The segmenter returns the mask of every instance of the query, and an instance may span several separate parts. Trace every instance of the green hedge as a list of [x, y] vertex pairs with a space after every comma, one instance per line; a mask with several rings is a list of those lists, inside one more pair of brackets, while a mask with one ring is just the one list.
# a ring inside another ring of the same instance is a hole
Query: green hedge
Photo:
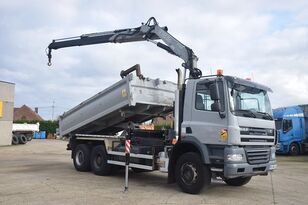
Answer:
[[54, 121], [48, 120], [50, 121], [44, 121], [40, 122], [40, 131], [46, 131], [46, 133], [54, 133], [52, 134], [56, 133], [56, 129], [59, 128], [59, 124], [58, 121]]
[[172, 128], [171, 124], [156, 124], [158, 125], [154, 125], [154, 129], [157, 130], [167, 130]]

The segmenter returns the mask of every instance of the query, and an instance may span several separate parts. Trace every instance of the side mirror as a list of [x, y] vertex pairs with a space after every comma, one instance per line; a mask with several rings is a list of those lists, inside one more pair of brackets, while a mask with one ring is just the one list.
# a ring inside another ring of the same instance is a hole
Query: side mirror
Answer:
[[223, 113], [221, 113], [221, 107], [219, 91], [218, 84], [216, 83], [214, 83], [209, 86], [210, 94], [210, 96], [211, 100], [215, 101], [211, 104], [211, 110], [217, 112], [219, 112], [219, 116], [222, 118], [225, 118], [225, 114]]
[[216, 100], [220, 100], [219, 92], [217, 83], [214, 83], [209, 86], [211, 100], [218, 101]]
[[211, 109], [212, 111], [219, 112], [221, 109], [219, 101], [215, 101], [215, 102], [211, 104]]

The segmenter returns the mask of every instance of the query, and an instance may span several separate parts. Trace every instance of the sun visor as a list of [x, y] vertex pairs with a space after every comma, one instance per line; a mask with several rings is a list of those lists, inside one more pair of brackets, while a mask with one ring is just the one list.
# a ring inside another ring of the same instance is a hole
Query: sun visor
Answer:
[[266, 86], [262, 85], [258, 83], [252, 82], [252, 81], [239, 78], [231, 76], [224, 76], [225, 79], [233, 85], [234, 84], [238, 84], [250, 87], [256, 88], [261, 90], [270, 91], [268, 92], [273, 92], [272, 89]]

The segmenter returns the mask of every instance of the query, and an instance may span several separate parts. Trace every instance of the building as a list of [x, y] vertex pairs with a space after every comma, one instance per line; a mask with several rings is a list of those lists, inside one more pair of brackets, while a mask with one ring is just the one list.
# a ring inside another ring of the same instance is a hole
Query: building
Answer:
[[11, 145], [12, 139], [12, 129], [13, 119], [14, 99], [15, 85], [16, 84], [7, 82], [1, 81], [0, 82], [0, 146], [9, 145]]
[[43, 121], [43, 119], [38, 113], [38, 109], [36, 108], [34, 112], [30, 107], [26, 106], [28, 105], [24, 105], [19, 108], [14, 108], [14, 121]]

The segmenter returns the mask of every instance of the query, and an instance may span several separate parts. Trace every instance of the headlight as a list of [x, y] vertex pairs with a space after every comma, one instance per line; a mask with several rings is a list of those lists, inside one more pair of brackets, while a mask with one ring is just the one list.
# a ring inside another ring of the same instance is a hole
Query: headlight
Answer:
[[273, 129], [266, 129], [267, 135], [270, 136], [275, 136], [275, 130]]
[[243, 155], [241, 154], [228, 154], [227, 156], [227, 160], [230, 161], [242, 161], [243, 159]]

